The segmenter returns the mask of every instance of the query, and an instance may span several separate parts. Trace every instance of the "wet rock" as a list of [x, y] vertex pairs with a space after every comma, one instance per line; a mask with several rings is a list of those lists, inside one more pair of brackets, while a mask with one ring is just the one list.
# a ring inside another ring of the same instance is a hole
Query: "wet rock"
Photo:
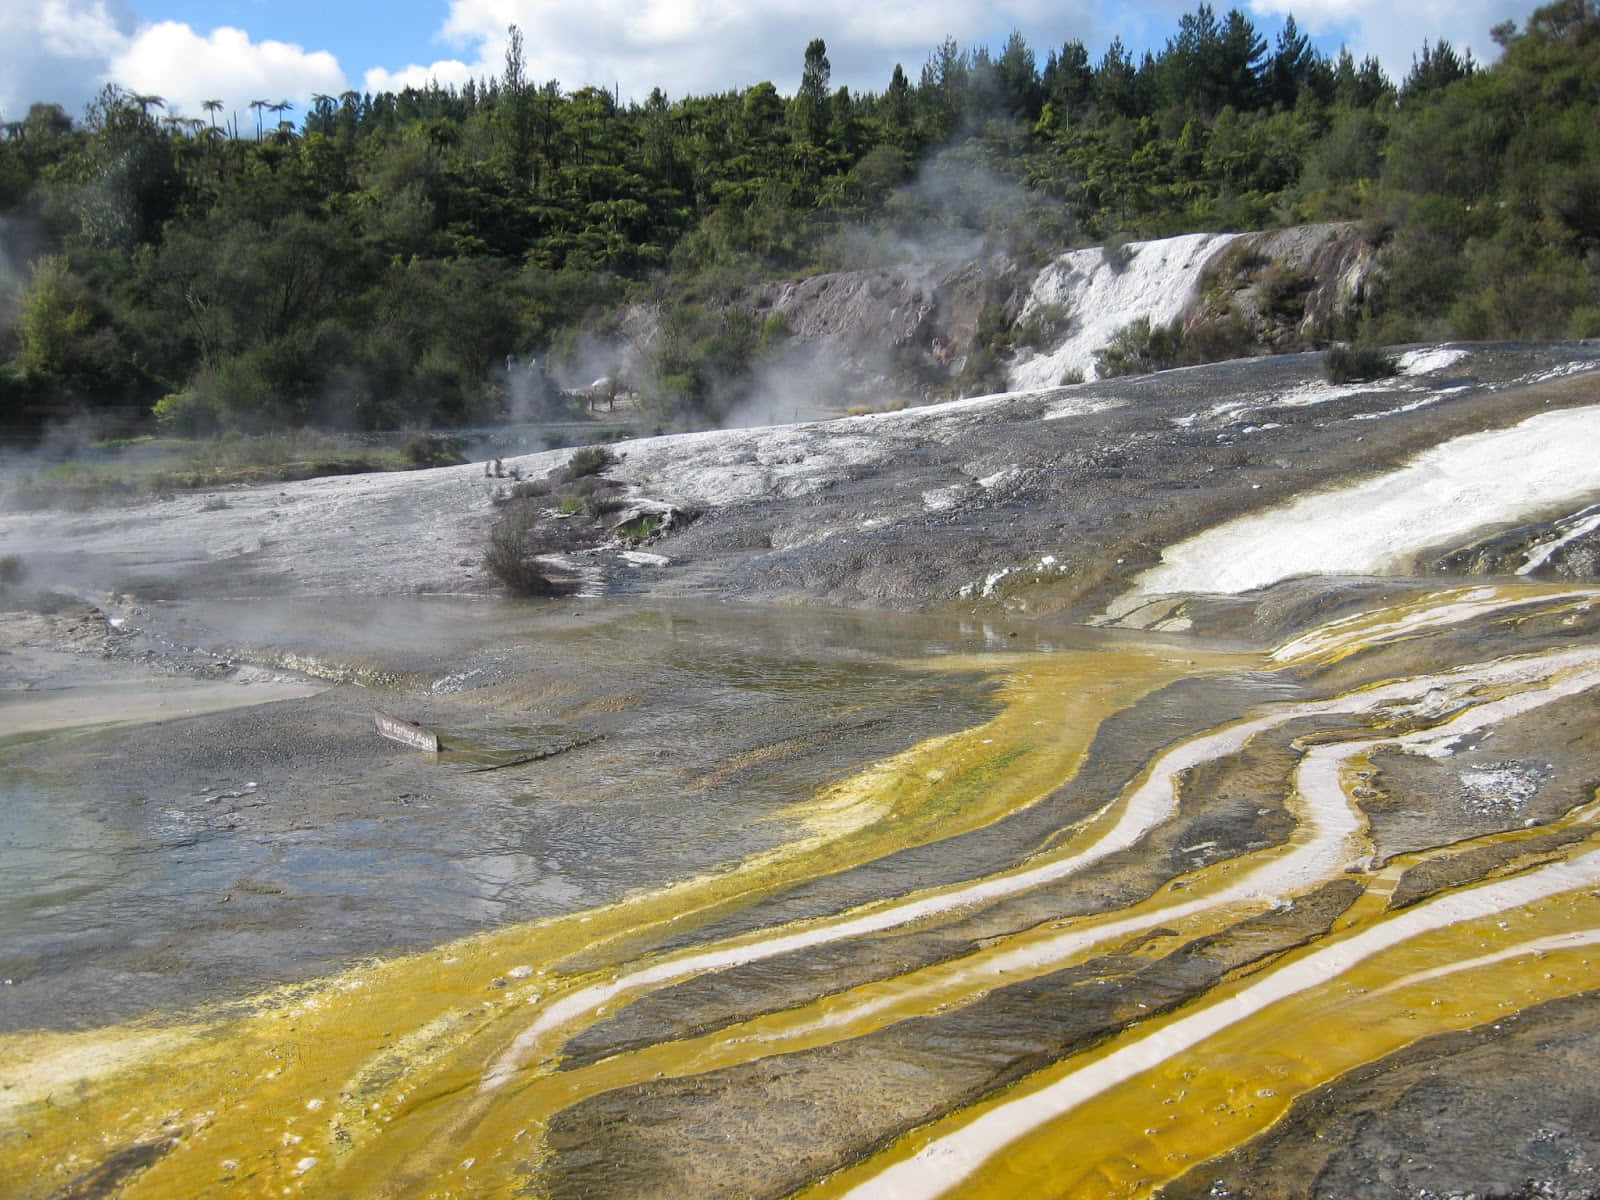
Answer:
[[1248, 1200], [1410, 1200], [1473, 1196], [1503, 1200], [1589, 1200], [1600, 1192], [1600, 1082], [1588, 1067], [1600, 1049], [1600, 1033], [1592, 1021], [1592, 995], [1555, 1002], [1470, 1032], [1431, 1038], [1301, 1099], [1271, 1132], [1223, 1158], [1201, 1165], [1158, 1193], [1163, 1200], [1195, 1200], [1218, 1194]]

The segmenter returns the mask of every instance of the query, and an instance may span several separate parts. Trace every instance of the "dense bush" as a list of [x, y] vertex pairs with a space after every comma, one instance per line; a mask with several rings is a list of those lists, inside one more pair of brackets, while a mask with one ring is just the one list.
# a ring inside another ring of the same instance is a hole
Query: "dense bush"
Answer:
[[1338, 384], [1362, 381], [1370, 381], [1393, 376], [1398, 373], [1398, 360], [1378, 346], [1341, 343], [1329, 348], [1324, 357], [1324, 370], [1329, 381]]
[[534, 519], [534, 511], [521, 504], [515, 504], [492, 528], [483, 560], [484, 567], [512, 594], [522, 596], [543, 596], [552, 594], [554, 589], [550, 579], [535, 561], [536, 551], [529, 541]]
[[[830, 88], [820, 40], [806, 49], [800, 94], [766, 81], [719, 94], [621, 104], [606, 90], [532, 84], [521, 65], [483, 83], [317, 100], [298, 129], [231, 140], [159, 111], [159, 101], [107, 88], [81, 122], [42, 104], [0, 136], [0, 231], [28, 228], [32, 244], [0, 246], [10, 261], [32, 265], [0, 338], [0, 425], [84, 408], [153, 407], [170, 428], [266, 429], [308, 423], [411, 429], [490, 417], [504, 405], [506, 355], [579, 362], [586, 336], [628, 298], [660, 306], [660, 334], [636, 382], [662, 424], [715, 424], [756, 391], [785, 334], [751, 315], [739, 289], [755, 279], [992, 246], [1026, 265], [1070, 243], [1102, 243], [1113, 270], [1127, 263], [1129, 238], [1340, 217], [1385, 229], [1381, 273], [1352, 334], [1389, 343], [1415, 336], [1527, 337], [1594, 333], [1600, 322], [1600, 20], [1590, 0], [1560, 0], [1492, 31], [1505, 53], [1487, 70], [1436, 40], [1397, 90], [1373, 60], [1327, 59], [1287, 21], [1271, 46], [1244, 15], [1197, 7], [1162, 49], [1137, 61], [1116, 41], [1096, 64], [1076, 41], [1039, 60], [1017, 34], [998, 53], [945, 40], [910, 77], [898, 67], [881, 93]], [[1213, 354], [1238, 332], [1222, 327], [1183, 338], [1152, 328], [1111, 348], [1109, 370]], [[1043, 318], [1030, 328], [988, 330], [968, 364], [967, 384], [986, 384], [1007, 348], [1055, 336]], [[1288, 276], [1266, 281], [1266, 309], [1292, 320], [1304, 291]], [[1219, 287], [1260, 270], [1241, 261]]]
[[602, 445], [582, 448], [574, 452], [563, 470], [563, 476], [568, 482], [588, 476], [596, 475], [603, 471], [615, 461], [613, 453]]
[[23, 582], [27, 573], [23, 560], [17, 555], [0, 556], [0, 592], [17, 586]]
[[1178, 365], [1183, 339], [1181, 327], [1178, 323], [1155, 325], [1146, 317], [1140, 317], [1117, 331], [1108, 345], [1094, 354], [1096, 373], [1101, 379], [1146, 373]]

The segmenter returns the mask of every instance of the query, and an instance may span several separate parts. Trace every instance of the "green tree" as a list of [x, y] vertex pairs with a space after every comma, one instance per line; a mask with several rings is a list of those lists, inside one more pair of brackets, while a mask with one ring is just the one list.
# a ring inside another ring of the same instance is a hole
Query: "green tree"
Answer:
[[66, 257], [59, 255], [46, 255], [31, 264], [29, 282], [23, 294], [18, 315], [17, 330], [20, 346], [18, 361], [24, 371], [37, 376], [63, 376], [71, 371], [73, 359], [93, 320], [93, 314], [83, 285], [72, 276]]
[[1293, 15], [1288, 14], [1277, 36], [1273, 53], [1266, 67], [1265, 89], [1269, 102], [1286, 107], [1292, 107], [1302, 91], [1309, 87], [1319, 63], [1319, 57], [1307, 36], [1300, 33]]
[[1113, 37], [1096, 70], [1094, 83], [1096, 100], [1108, 116], [1137, 116], [1140, 107], [1135, 67], [1120, 37]]
[[1051, 104], [1056, 123], [1062, 128], [1069, 127], [1081, 118], [1094, 97], [1095, 73], [1090, 66], [1087, 49], [1081, 41], [1074, 40], [1064, 43], [1059, 53], [1052, 51], [1046, 62], [1041, 81], [1047, 103]]
[[1399, 97], [1402, 104], [1412, 103], [1447, 87], [1451, 84], [1474, 73], [1476, 66], [1469, 51], [1459, 56], [1448, 40], [1441, 39], [1432, 45], [1425, 41], [1419, 57], [1413, 56], [1413, 66], [1400, 87]]
[[796, 127], [800, 137], [814, 146], [821, 146], [826, 143], [829, 120], [829, 87], [831, 68], [823, 39], [815, 38], [806, 47], [800, 86], [795, 99]]
[[134, 96], [108, 84], [87, 110], [85, 125], [90, 137], [72, 157], [62, 163], [58, 178], [76, 185], [68, 200], [82, 237], [93, 246], [127, 252], [158, 237], [162, 225], [182, 201], [183, 183], [175, 158], [173, 142], [147, 110], [161, 98]]
[[1037, 68], [1036, 59], [1020, 32], [1013, 30], [994, 66], [994, 74], [1000, 106], [1005, 113], [1014, 119], [1025, 121], [1031, 125], [1038, 119], [1044, 102], [1044, 90]]
[[903, 150], [911, 150], [916, 144], [913, 101], [911, 87], [901, 65], [896, 63], [880, 108], [880, 120], [882, 140]]

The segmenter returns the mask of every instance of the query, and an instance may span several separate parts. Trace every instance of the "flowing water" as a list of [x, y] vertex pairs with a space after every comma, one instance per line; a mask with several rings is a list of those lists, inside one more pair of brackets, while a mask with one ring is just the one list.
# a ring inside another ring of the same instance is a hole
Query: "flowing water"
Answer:
[[[557, 620], [513, 607], [407, 602], [360, 620], [310, 606], [267, 614], [221, 605], [174, 607], [164, 627], [238, 657], [315, 669], [339, 682], [317, 696], [136, 731], [74, 730], [0, 745], [16, 824], [0, 850], [16, 888], [0, 911], [8, 952], [54, 991], [88, 997], [69, 1020], [34, 1002], [0, 1039], [0, 1178], [15, 1197], [1143, 1196], [1267, 1131], [1308, 1094], [1402, 1048], [1600, 988], [1600, 808], [1593, 791], [1600, 590], [1525, 584], [1397, 593], [1265, 649], [1121, 631], [778, 610], [599, 606]], [[376, 745], [366, 711], [378, 701], [442, 732], [438, 759]], [[73, 965], [83, 933], [168, 946], [115, 966], [128, 992]], [[135, 780], [167, 777], [189, 793], [128, 805], [83, 791], [112, 755]], [[196, 945], [253, 959], [253, 969], [196, 966]]]

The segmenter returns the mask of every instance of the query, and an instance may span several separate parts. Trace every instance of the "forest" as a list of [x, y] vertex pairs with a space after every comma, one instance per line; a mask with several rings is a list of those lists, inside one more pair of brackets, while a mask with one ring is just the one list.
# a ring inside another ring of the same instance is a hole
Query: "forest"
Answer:
[[1593, 0], [1562, 0], [1490, 31], [1502, 54], [1487, 68], [1443, 41], [1422, 45], [1398, 85], [1374, 61], [1322, 55], [1288, 18], [1271, 40], [1237, 9], [1220, 16], [1205, 3], [1183, 17], [1160, 50], [1136, 59], [1116, 40], [1096, 62], [1078, 40], [1040, 52], [1015, 33], [998, 49], [944, 41], [911, 77], [898, 65], [879, 93], [834, 88], [824, 41], [803, 47], [792, 96], [771, 81], [720, 94], [622, 104], [613, 92], [527, 78], [520, 33], [513, 27], [502, 75], [461, 87], [316, 97], [296, 121], [288, 101], [255, 101], [249, 122], [224, 126], [215, 101], [199, 116], [168, 111], [163, 99], [108, 86], [80, 117], [41, 103], [0, 130], [0, 422], [12, 437], [57, 415], [92, 412], [185, 433], [318, 427], [363, 430], [451, 426], [486, 419], [502, 405], [505, 356], [535, 354], [559, 372], [630, 303], [656, 305], [662, 333], [636, 385], [667, 426], [702, 420], [702, 363], [736, 371], [786, 331], [753, 319], [737, 299], [750, 282], [863, 266], [864, 245], [891, 256], [898, 237], [967, 239], [1034, 262], [1073, 246], [1194, 231], [1260, 229], [1335, 218], [1362, 221], [1384, 254], [1384, 270], [1349, 338], [1360, 342], [1600, 336], [1600, 20]]

